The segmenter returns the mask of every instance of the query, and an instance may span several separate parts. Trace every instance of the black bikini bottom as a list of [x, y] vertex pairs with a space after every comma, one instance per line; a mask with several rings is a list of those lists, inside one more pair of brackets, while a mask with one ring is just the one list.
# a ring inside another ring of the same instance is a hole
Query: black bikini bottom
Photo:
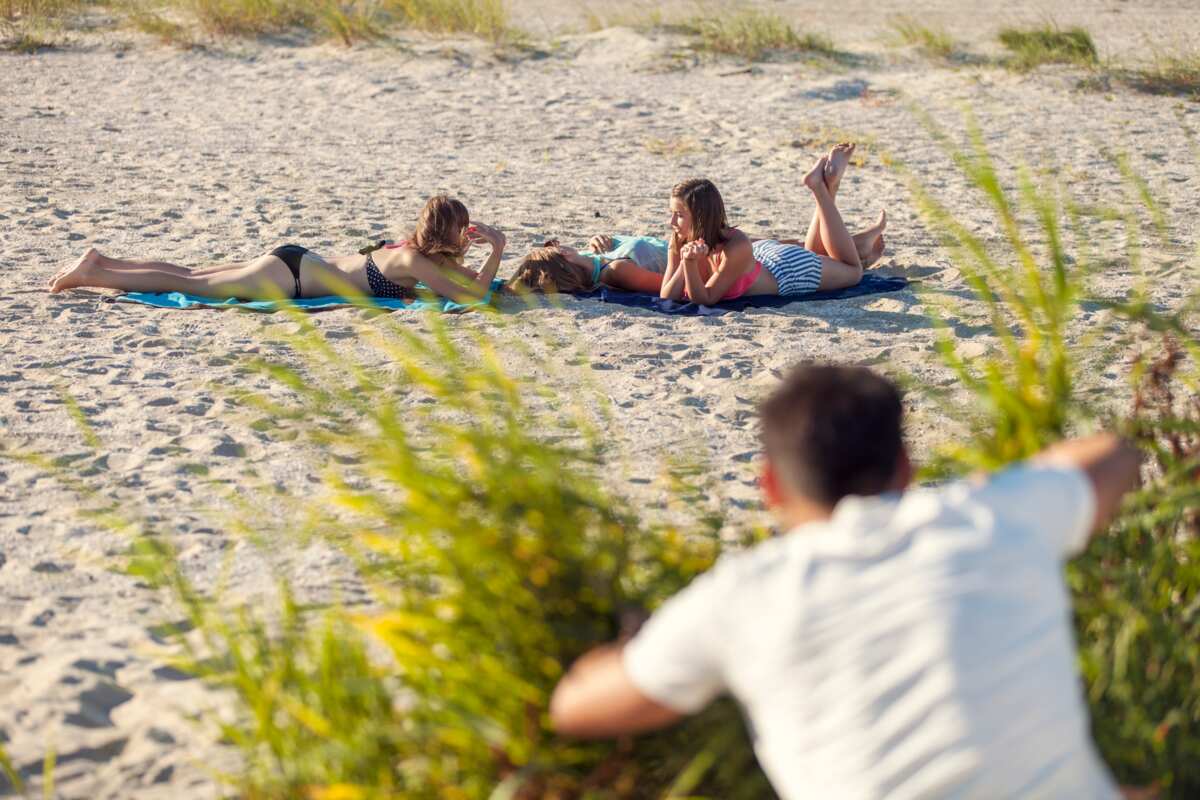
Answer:
[[302, 297], [300, 274], [300, 267], [303, 255], [311, 251], [304, 247], [290, 244], [275, 248], [270, 254], [282, 260], [289, 269], [293, 276], [295, 293], [294, 298]]

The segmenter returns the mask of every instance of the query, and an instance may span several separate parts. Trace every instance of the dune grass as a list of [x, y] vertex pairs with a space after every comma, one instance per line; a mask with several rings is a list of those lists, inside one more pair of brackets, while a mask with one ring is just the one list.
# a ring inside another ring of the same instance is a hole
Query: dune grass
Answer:
[[926, 56], [945, 59], [953, 55], [955, 50], [955, 42], [944, 30], [924, 25], [912, 16], [900, 15], [889, 19], [889, 26], [900, 43], [904, 45], [913, 47]]
[[[332, 39], [347, 44], [381, 38], [390, 25], [438, 33], [465, 33], [498, 42], [514, 37], [504, 0], [119, 0], [110, 6], [129, 25], [171, 44], [193, 45], [198, 33], [213, 37], [255, 37], [305, 30], [323, 39]], [[36, 32], [50, 21], [59, 23], [82, 10], [86, 0], [0, 0], [0, 25], [12, 30], [13, 46], [32, 47], [41, 41]]]
[[127, 3], [123, 8], [127, 23], [133, 28], [156, 38], [162, 43], [185, 48], [195, 46], [195, 40], [189, 27], [166, 18], [160, 12], [135, 3]]
[[87, 5], [87, 0], [0, 0], [0, 20], [15, 21], [22, 20], [27, 22], [57, 19], [77, 12]]
[[734, 56], [751, 61], [760, 60], [771, 54], [804, 54], [831, 56], [837, 53], [831, 40], [826, 36], [814, 33], [798, 34], [790, 24], [780, 16], [750, 8], [726, 15], [708, 14], [694, 17], [682, 26], [698, 38], [695, 49], [702, 52]]
[[185, 0], [189, 9], [206, 32], [219, 36], [255, 36], [300, 28], [348, 43], [379, 38], [388, 24], [398, 24], [409, 28], [437, 33], [466, 33], [497, 41], [510, 31], [507, 12], [502, 0]]
[[20, 793], [24, 793], [24, 783], [4, 748], [0, 743], [0, 776], [7, 780], [8, 784], [6, 787], [0, 784], [0, 788], [5, 788]]
[[1072, 27], [1064, 30], [1049, 25], [1030, 29], [1006, 28], [999, 33], [999, 40], [1010, 53], [1005, 63], [1016, 70], [1029, 70], [1045, 64], [1070, 64], [1089, 67], [1098, 64], [1098, 53], [1090, 34], [1082, 27]]
[[594, 32], [614, 27], [626, 27], [634, 30], [645, 31], [664, 26], [665, 22], [662, 12], [657, 9], [638, 10], [622, 9], [609, 9], [599, 12], [590, 6], [584, 10], [585, 18], [585, 24], [588, 31]]
[[404, 24], [417, 29], [445, 33], [469, 33], [493, 40], [498, 40], [512, 33], [507, 10], [503, 0], [384, 0], [384, 9], [397, 15]]
[[809, 54], [832, 56], [838, 54], [828, 37], [812, 33], [800, 35], [782, 16], [740, 5], [735, 11], [721, 6], [701, 6], [701, 12], [679, 23], [668, 23], [660, 10], [617, 10], [597, 12], [589, 8], [586, 12], [586, 23], [590, 32], [618, 26], [644, 31], [661, 28], [694, 37], [693, 50], [717, 55], [738, 57], [750, 61], [761, 60], [773, 54]]
[[[243, 753], [245, 768], [232, 788], [241, 796], [266, 798], [551, 797], [631, 798], [637, 792], [711, 795], [746, 800], [770, 796], [732, 705], [721, 704], [676, 730], [638, 739], [632, 746], [568, 741], [552, 735], [546, 715], [549, 693], [572, 659], [591, 646], [617, 637], [641, 609], [652, 608], [714, 562], [721, 519], [681, 509], [686, 525], [652, 522], [631, 510], [639, 506], [601, 486], [601, 464], [612, 469], [600, 442], [598, 407], [577, 390], [556, 395], [509, 376], [483, 337], [456, 344], [440, 319], [418, 334], [386, 318], [360, 327], [361, 356], [347, 359], [307, 319], [297, 318], [301, 332], [282, 338], [301, 367], [263, 361], [247, 368], [287, 394], [237, 393], [247, 429], [286, 443], [323, 478], [276, 527], [248, 517], [217, 526], [249, 529], [269, 548], [318, 538], [346, 554], [373, 595], [371, 607], [303, 606], [284, 575], [277, 607], [226, 602], [219, 589], [207, 595], [187, 579], [169, 536], [145, 529], [130, 552], [129, 573], [172, 594], [196, 635], [179, 639], [183, 652], [177, 665], [230, 692], [237, 714], [222, 724], [224, 738]], [[688, 497], [689, 509], [706, 507], [685, 473], [669, 475], [672, 495]]]
[[[1161, 210], [1129, 171], [1128, 208], [1106, 209], [1076, 203], [1067, 185], [1035, 182], [1027, 171], [1019, 175], [1015, 192], [1006, 188], [977, 128], [971, 130], [971, 149], [947, 148], [994, 213], [994, 226], [1003, 236], [998, 244], [982, 240], [916, 182], [911, 185], [925, 220], [951, 250], [975, 298], [987, 311], [997, 346], [985, 355], [963, 355], [949, 325], [957, 307], [930, 299], [940, 331], [937, 349], [971, 399], [953, 402], [927, 386], [925, 390], [968, 434], [942, 447], [928, 474], [941, 477], [997, 467], [1029, 456], [1064, 436], [1098, 427], [1120, 432], [1140, 443], [1148, 457], [1147, 484], [1126, 503], [1121, 515], [1066, 571], [1074, 606], [1079, 662], [1091, 708], [1092, 731], [1103, 757], [1122, 783], [1153, 787], [1165, 798], [1190, 798], [1200, 795], [1200, 688], [1195, 679], [1200, 656], [1200, 490], [1200, 339], [1196, 334], [1200, 294], [1195, 294], [1174, 313], [1164, 313], [1150, 300], [1150, 282], [1119, 299], [1099, 299], [1089, 294], [1090, 280], [1102, 270], [1090, 243], [1092, 225], [1103, 220], [1123, 220], [1130, 243], [1141, 242], [1144, 224], [1165, 237]], [[1124, 410], [1114, 409], [1092, 391], [1085, 357], [1100, 352], [1128, 373], [1134, 401]], [[1081, 324], [1082, 302], [1108, 310], [1105, 316], [1089, 322], [1090, 333], [1071, 343], [1067, 330]], [[1141, 273], [1144, 246], [1132, 243], [1127, 251], [1132, 272]]]
[[282, 32], [294, 28], [315, 28], [318, 18], [318, 8], [316, 3], [309, 0], [186, 0], [185, 8], [193, 17], [204, 32], [216, 36], [251, 37]]
[[1118, 78], [1128, 83], [1138, 90], [1154, 94], [1173, 95], [1182, 95], [1200, 102], [1200, 49], [1182, 53], [1157, 52], [1149, 65], [1136, 68], [1116, 71]]
[[666, 158], [677, 158], [698, 153], [702, 151], [701, 145], [694, 137], [686, 136], [663, 138], [652, 137], [646, 140], [644, 144], [647, 151], [654, 155]]
[[65, 22], [82, 11], [87, 4], [86, 0], [0, 0], [0, 50], [22, 53], [32, 53], [57, 46], [61, 42]]

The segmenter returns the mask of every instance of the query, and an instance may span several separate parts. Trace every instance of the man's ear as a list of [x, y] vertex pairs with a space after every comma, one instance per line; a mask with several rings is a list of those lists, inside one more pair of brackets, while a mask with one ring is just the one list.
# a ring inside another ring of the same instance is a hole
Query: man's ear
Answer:
[[768, 508], [776, 508], [784, 505], [785, 500], [779, 474], [768, 458], [764, 463], [759, 483]]
[[915, 478], [916, 469], [910, 457], [906, 446], [902, 445], [898, 455], [890, 489], [894, 491], [905, 491]]

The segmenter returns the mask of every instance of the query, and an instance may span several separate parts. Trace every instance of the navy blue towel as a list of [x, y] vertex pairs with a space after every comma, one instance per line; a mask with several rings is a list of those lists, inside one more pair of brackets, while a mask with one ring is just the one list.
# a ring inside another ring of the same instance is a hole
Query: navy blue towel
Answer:
[[705, 306], [690, 302], [677, 302], [642, 293], [634, 293], [603, 287], [590, 293], [578, 296], [626, 306], [642, 308], [669, 314], [694, 315], [719, 315], [751, 308], [780, 308], [795, 302], [841, 299], [901, 290], [909, 284], [904, 277], [888, 277], [867, 273], [856, 286], [828, 292], [816, 292], [798, 297], [784, 297], [768, 295], [749, 296], [721, 302], [712, 306]]

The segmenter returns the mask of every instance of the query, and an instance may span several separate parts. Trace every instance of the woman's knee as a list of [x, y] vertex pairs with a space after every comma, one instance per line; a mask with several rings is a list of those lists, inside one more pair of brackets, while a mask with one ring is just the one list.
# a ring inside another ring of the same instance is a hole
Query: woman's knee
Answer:
[[822, 270], [819, 291], [830, 291], [852, 287], [861, 282], [864, 272], [862, 265], [854, 265], [832, 259], [828, 257], [822, 257]]

